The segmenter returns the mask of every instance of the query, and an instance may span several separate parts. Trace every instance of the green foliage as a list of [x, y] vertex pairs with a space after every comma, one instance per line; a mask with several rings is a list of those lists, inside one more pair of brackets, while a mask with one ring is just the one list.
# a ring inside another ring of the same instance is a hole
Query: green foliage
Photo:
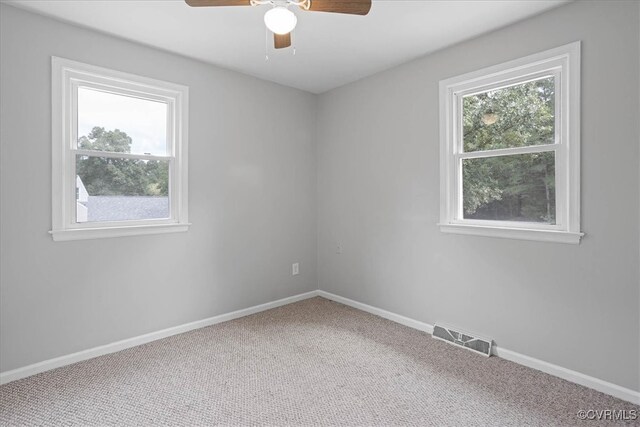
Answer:
[[89, 134], [90, 135], [80, 137], [78, 141], [78, 148], [83, 149], [90, 150], [129, 153], [131, 148], [132, 140], [126, 133], [117, 129], [113, 131], [105, 131], [105, 129], [101, 127], [94, 127]]
[[[463, 206], [465, 218], [530, 221], [555, 223], [555, 159], [552, 151], [543, 153], [513, 155], [465, 160], [463, 164]], [[554, 78], [546, 78], [524, 84], [465, 97], [463, 103], [463, 140], [465, 152], [480, 151], [554, 143]]]
[[[168, 196], [168, 162], [164, 161], [86, 156], [78, 156], [77, 163], [77, 174], [83, 182], [90, 196], [98, 196], [115, 195], [124, 196]], [[101, 127], [94, 127], [89, 135], [79, 138], [78, 145], [80, 149], [120, 153], [130, 153], [132, 140], [126, 133], [119, 130], [107, 131]]]

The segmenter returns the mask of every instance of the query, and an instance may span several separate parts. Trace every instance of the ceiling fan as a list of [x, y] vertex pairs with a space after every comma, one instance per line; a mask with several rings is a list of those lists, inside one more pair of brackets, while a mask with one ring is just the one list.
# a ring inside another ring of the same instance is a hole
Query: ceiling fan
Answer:
[[297, 6], [303, 10], [318, 12], [338, 13], [360, 15], [367, 15], [371, 7], [371, 0], [185, 0], [188, 5], [194, 7], [223, 6], [256, 6], [268, 4], [273, 8], [266, 12], [264, 19], [266, 27], [274, 33], [274, 47], [277, 49], [285, 48], [291, 46], [291, 34], [297, 23], [297, 16], [288, 8], [291, 6]]

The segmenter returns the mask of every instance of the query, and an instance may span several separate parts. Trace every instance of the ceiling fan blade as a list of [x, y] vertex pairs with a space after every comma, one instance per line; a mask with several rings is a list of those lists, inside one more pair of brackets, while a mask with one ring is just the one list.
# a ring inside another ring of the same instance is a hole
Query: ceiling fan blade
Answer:
[[189, 6], [194, 7], [217, 6], [250, 6], [250, 0], [184, 0]]
[[[310, 0], [310, 6], [307, 10], [312, 11], [336, 13], [363, 15], [367, 15], [371, 8], [371, 0]], [[305, 9], [302, 5], [301, 8]]]
[[288, 34], [281, 35], [274, 33], [274, 45], [275, 49], [280, 49], [285, 48], [291, 46], [291, 33], [286, 33]]

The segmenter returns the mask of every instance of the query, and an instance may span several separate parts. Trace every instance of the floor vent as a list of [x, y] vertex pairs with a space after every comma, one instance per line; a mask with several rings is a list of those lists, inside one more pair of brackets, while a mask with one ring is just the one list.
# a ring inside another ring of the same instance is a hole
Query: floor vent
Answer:
[[481, 354], [488, 357], [491, 355], [492, 340], [477, 337], [470, 334], [446, 327], [446, 326], [435, 324], [432, 337], [461, 347]]

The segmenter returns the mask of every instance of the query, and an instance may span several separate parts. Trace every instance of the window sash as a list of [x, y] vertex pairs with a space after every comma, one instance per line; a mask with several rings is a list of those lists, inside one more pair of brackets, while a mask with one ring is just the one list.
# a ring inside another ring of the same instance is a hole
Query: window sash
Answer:
[[152, 160], [156, 160], [165, 161], [170, 160], [174, 158], [174, 156], [162, 156], [142, 154], [138, 154], [117, 152], [103, 151], [80, 149], [71, 149], [70, 151], [76, 155], [79, 155], [95, 157], [105, 157], [110, 158], [129, 159]]
[[[562, 178], [566, 167], [565, 162], [561, 161], [564, 153], [566, 144], [562, 143], [560, 128], [563, 121], [562, 94], [561, 89], [562, 71], [556, 67], [552, 67], [518, 77], [486, 84], [479, 88], [475, 86], [466, 90], [457, 91], [453, 94], [455, 101], [453, 120], [456, 131], [455, 143], [451, 161], [455, 165], [452, 204], [455, 208], [450, 223], [489, 226], [553, 230], [561, 230], [565, 228], [566, 220], [566, 213], [564, 203], [565, 189]], [[518, 221], [482, 220], [464, 218], [463, 207], [463, 159], [487, 158], [521, 154], [554, 152], [555, 158], [555, 189], [556, 193], [555, 218], [555, 224]], [[554, 99], [554, 144], [546, 144], [498, 149], [466, 152], [464, 150], [463, 119], [463, 100], [465, 96], [481, 94], [494, 90], [513, 87], [550, 76], [554, 76], [554, 91], [556, 95]]]
[[70, 197], [67, 206], [67, 217], [72, 221], [68, 228], [74, 229], [123, 226], [134, 226], [143, 225], [151, 223], [158, 224], [172, 224], [177, 222], [178, 214], [174, 200], [175, 189], [174, 185], [175, 181], [175, 158], [163, 156], [135, 155], [131, 154], [125, 155], [117, 155], [109, 152], [107, 156], [101, 154], [104, 152], [89, 150], [69, 150], [69, 157], [70, 173], [67, 177], [68, 181], [69, 194], [76, 194], [76, 179], [77, 173], [76, 168], [77, 164], [76, 162], [77, 156], [105, 157], [119, 159], [128, 159], [159, 160], [168, 161], [169, 175], [168, 197], [169, 201], [169, 218], [158, 218], [139, 220], [97, 221], [77, 222], [77, 199], [74, 197]]
[[[465, 225], [463, 224], [502, 227], [524, 228], [535, 229], [558, 230], [564, 229], [564, 216], [557, 205], [561, 202], [558, 197], [558, 172], [561, 168], [557, 158], [560, 147], [557, 145], [552, 149], [545, 145], [546, 150], [532, 150], [510, 149], [500, 150], [501, 154], [485, 155], [457, 155], [455, 162], [456, 167], [455, 176], [455, 201], [456, 211], [450, 222], [452, 224]], [[517, 221], [489, 220], [484, 220], [464, 218], [463, 181], [463, 161], [464, 159], [505, 157], [511, 155], [538, 153], [543, 153], [545, 152], [554, 152], [556, 159], [555, 164], [556, 184], [555, 189], [556, 193], [555, 208], [555, 224], [550, 224], [537, 222]]]
[[[168, 193], [169, 203], [169, 218], [147, 219], [139, 220], [105, 221], [77, 222], [77, 199], [70, 197], [67, 204], [67, 217], [70, 221], [67, 228], [88, 228], [122, 226], [134, 226], [152, 223], [159, 224], [169, 224], [177, 222], [178, 212], [173, 196], [177, 190], [173, 185], [177, 180], [175, 174], [175, 147], [173, 130], [174, 126], [174, 118], [175, 102], [173, 98], [151, 92], [136, 89], [136, 85], [127, 84], [120, 86], [122, 82], [116, 86], [102, 82], [97, 83], [93, 81], [76, 79], [71, 79], [71, 89], [70, 116], [72, 120], [68, 135], [70, 139], [66, 145], [69, 160], [68, 174], [66, 178], [71, 194], [75, 194], [77, 172], [76, 167], [76, 159], [79, 154], [88, 156], [126, 159], [159, 160], [169, 161], [169, 189]], [[78, 90], [82, 86], [112, 94], [165, 103], [167, 107], [166, 133], [167, 155], [163, 156], [80, 149], [78, 147]]]
[[487, 158], [521, 154], [539, 153], [543, 152], [556, 151], [556, 152], [562, 150], [562, 145], [557, 143], [555, 144], [549, 144], [521, 147], [517, 147], [501, 149], [478, 151], [458, 153], [453, 155], [456, 160], [460, 159]]
[[129, 97], [163, 103], [167, 105], [166, 129], [165, 128], [166, 142], [166, 146], [165, 150], [167, 156], [174, 156], [176, 148], [175, 145], [174, 125], [175, 109], [175, 97], [170, 97], [157, 91], [149, 91], [135, 90], [132, 85], [114, 86], [113, 84], [99, 83], [85, 79], [71, 78], [71, 85], [70, 110], [71, 126], [68, 134], [70, 139], [68, 148], [73, 149], [78, 149], [78, 89], [84, 87], [103, 92], [121, 96]]
[[[474, 86], [469, 89], [452, 92], [455, 101], [453, 118], [455, 130], [454, 138], [455, 142], [453, 154], [458, 154], [465, 153], [464, 148], [463, 115], [463, 98], [467, 96], [480, 94], [499, 89], [509, 88], [544, 78], [554, 76], [554, 90], [555, 94], [554, 101], [554, 144], [544, 144], [529, 146], [526, 148], [544, 146], [558, 145], [562, 143], [561, 132], [563, 108], [562, 102], [562, 71], [556, 67], [544, 69], [533, 74], [528, 74], [524, 76], [504, 80], [484, 85], [481, 90]], [[513, 147], [513, 148], [490, 150], [486, 150], [486, 152], [495, 152], [501, 150], [520, 148], [521, 147]], [[468, 153], [476, 153], [476, 151]]]

